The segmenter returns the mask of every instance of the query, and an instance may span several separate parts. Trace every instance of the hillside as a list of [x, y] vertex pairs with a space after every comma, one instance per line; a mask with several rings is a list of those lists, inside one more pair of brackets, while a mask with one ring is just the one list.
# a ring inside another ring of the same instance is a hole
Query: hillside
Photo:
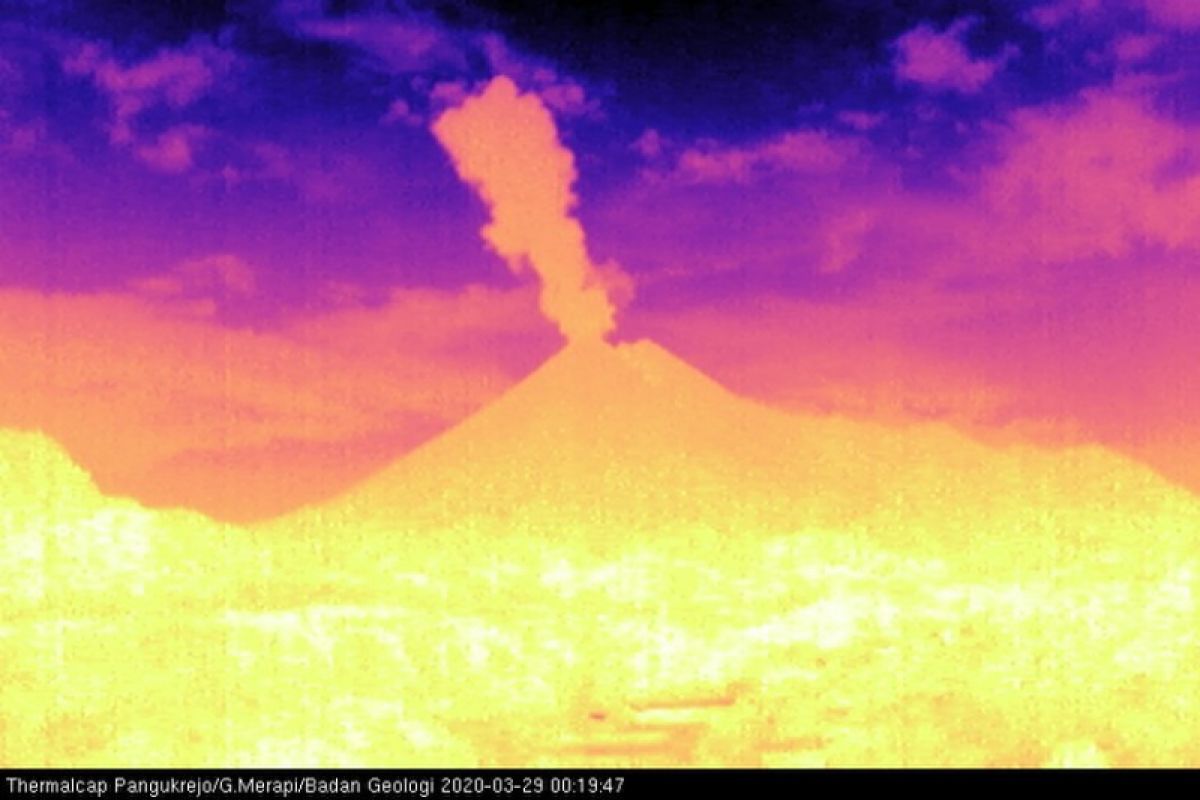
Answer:
[[89, 476], [57, 443], [40, 433], [0, 429], [0, 621], [9, 616], [64, 610], [80, 615], [104, 612], [131, 603], [204, 602], [221, 592], [233, 576], [228, 571], [239, 538], [201, 515], [187, 511], [151, 511], [128, 499], [104, 496]]

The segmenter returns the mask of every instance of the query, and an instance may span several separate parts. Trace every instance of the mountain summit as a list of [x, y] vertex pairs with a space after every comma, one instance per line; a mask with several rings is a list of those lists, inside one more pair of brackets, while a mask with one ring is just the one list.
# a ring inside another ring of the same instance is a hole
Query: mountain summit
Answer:
[[554, 524], [659, 526], [696, 519], [745, 500], [762, 483], [749, 480], [759, 473], [766, 453], [776, 448], [771, 433], [782, 433], [789, 418], [735, 395], [656, 344], [645, 341], [614, 346], [598, 342], [571, 343], [492, 404], [416, 450], [322, 510], [322, 516], [347, 517], [359, 522], [380, 516], [443, 525], [478, 516], [532, 519]]

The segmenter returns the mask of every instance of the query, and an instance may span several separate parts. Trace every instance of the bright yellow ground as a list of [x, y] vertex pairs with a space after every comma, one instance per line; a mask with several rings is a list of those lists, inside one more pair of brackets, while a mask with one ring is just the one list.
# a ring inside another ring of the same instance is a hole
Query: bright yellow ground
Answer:
[[[784, 423], [685, 373], [657, 351], [616, 351], [629, 370], [606, 367], [607, 381], [585, 381], [612, 352], [562, 358], [478, 418], [337, 503], [253, 530], [220, 527], [194, 514], [153, 512], [101, 495], [53, 444], [36, 435], [0, 433], [0, 764], [6, 765], [1061, 765], [1200, 765], [1199, 512], [1194, 498], [1101, 451], [991, 451], [932, 427], [895, 434], [831, 420]], [[641, 415], [617, 436], [603, 412], [579, 414], [569, 409], [629, 402]], [[769, 427], [796, 460], [764, 466], [758, 450]]]

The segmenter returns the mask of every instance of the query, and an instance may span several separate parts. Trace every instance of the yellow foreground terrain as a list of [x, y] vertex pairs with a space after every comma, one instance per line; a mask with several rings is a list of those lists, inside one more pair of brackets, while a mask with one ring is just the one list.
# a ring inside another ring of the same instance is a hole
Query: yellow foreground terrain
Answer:
[[752, 765], [1200, 765], [1199, 504], [1138, 466], [1099, 450], [990, 449], [933, 426], [896, 431], [839, 420], [791, 418], [736, 398], [649, 343], [562, 353], [498, 402], [336, 502], [253, 529], [222, 527], [190, 512], [155, 512], [102, 495], [53, 443], [36, 434], [0, 433], [0, 765]]

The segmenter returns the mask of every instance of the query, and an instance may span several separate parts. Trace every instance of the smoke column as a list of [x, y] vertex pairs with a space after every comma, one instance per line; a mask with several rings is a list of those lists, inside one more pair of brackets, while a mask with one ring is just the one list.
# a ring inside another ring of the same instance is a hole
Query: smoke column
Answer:
[[587, 254], [583, 229], [571, 212], [577, 199], [571, 189], [576, 177], [573, 154], [559, 142], [554, 120], [537, 95], [521, 94], [507, 76], [494, 78], [482, 93], [472, 96], [460, 106], [444, 112], [431, 127], [436, 138], [450, 156], [460, 178], [474, 187], [491, 211], [491, 221], [481, 229], [481, 235], [518, 275], [530, 266], [541, 279], [540, 307], [570, 341], [601, 338], [613, 330], [615, 309], [605, 285], [605, 275]]

